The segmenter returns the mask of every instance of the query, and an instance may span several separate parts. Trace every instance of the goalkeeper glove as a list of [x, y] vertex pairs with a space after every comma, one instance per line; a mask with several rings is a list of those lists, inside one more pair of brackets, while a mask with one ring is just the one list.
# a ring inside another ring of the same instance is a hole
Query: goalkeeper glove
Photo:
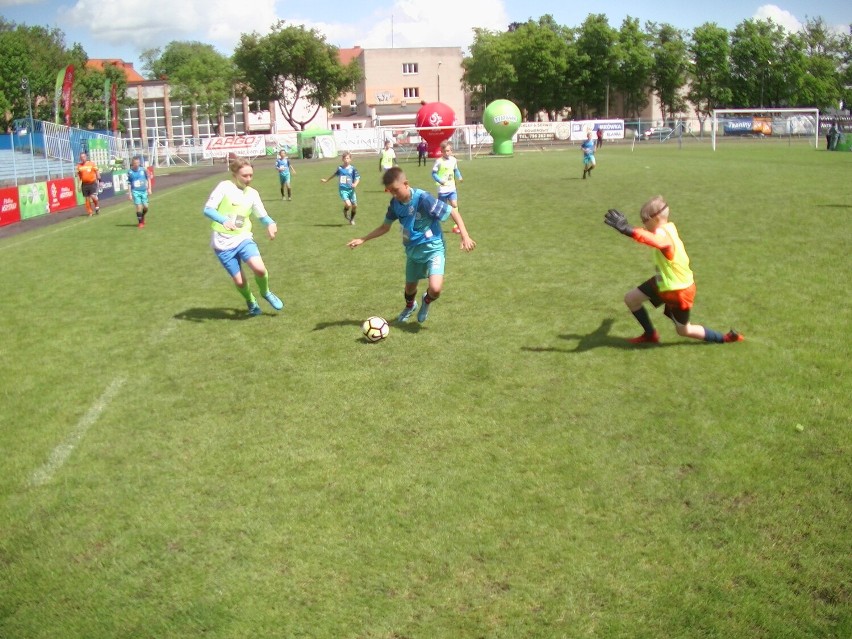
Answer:
[[615, 209], [610, 209], [605, 215], [605, 223], [626, 236], [632, 237], [634, 228], [629, 225], [626, 218], [623, 213]]

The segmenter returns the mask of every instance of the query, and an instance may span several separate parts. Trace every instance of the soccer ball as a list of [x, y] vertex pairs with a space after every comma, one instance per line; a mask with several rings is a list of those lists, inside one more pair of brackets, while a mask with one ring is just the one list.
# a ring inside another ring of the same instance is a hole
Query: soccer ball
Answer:
[[366, 338], [371, 342], [377, 342], [387, 337], [389, 333], [389, 323], [384, 319], [377, 316], [372, 316], [362, 323], [362, 331]]

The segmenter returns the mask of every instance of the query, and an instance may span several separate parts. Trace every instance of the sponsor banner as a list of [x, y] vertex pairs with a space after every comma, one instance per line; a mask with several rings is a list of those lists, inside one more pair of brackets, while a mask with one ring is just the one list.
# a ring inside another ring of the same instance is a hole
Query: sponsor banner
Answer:
[[751, 136], [767, 136], [772, 134], [772, 124], [770, 118], [756, 117], [749, 116], [730, 119], [724, 122], [724, 134], [730, 136], [744, 135]]
[[265, 139], [263, 135], [250, 135], [248, 136], [230, 136], [210, 138], [205, 141], [202, 149], [203, 159], [220, 158], [225, 158], [230, 155], [254, 157], [265, 155]]
[[625, 133], [624, 120], [618, 119], [611, 119], [607, 120], [593, 120], [571, 121], [571, 141], [585, 141], [589, 132], [593, 132], [595, 139], [598, 130], [603, 130], [603, 140], [616, 140], [624, 139]]
[[36, 217], [50, 213], [49, 208], [46, 182], [42, 182], [18, 187], [19, 203], [22, 220]]
[[75, 183], [72, 177], [50, 180], [47, 183], [48, 205], [50, 214], [76, 206], [77, 202], [75, 190]]
[[128, 192], [130, 188], [129, 184], [128, 171], [123, 169], [121, 170], [117, 170], [112, 173], [112, 179], [114, 191], [116, 193], [121, 193]]
[[20, 213], [19, 198], [19, 192], [17, 187], [9, 187], [7, 188], [0, 188], [0, 226], [3, 226], [20, 221], [21, 217]]
[[115, 196], [116, 194], [115, 186], [113, 180], [113, 172], [101, 172], [101, 178], [98, 184], [98, 195], [99, 199], [109, 198]]
[[570, 136], [570, 130], [569, 123], [565, 122], [522, 122], [517, 132], [514, 137], [514, 141], [552, 141], [556, 140], [563, 141], [568, 140]]

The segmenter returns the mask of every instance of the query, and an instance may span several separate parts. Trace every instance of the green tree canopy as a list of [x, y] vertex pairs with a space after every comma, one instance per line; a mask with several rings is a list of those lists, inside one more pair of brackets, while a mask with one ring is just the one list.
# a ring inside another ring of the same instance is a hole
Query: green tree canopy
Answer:
[[687, 97], [692, 104], [702, 126], [715, 108], [722, 108], [731, 103], [729, 58], [730, 54], [729, 32], [715, 23], [706, 23], [694, 29], [689, 52], [691, 57], [690, 82]]
[[[242, 35], [233, 57], [250, 97], [261, 102], [275, 101], [286, 119], [295, 130], [303, 129], [315, 118], [321, 107], [330, 108], [332, 103], [342, 94], [353, 89], [362, 76], [356, 59], [346, 66], [340, 62], [338, 48], [325, 42], [325, 36], [313, 29], [308, 29], [303, 26], [287, 26], [284, 21], [278, 21], [268, 35], [262, 36], [256, 32]], [[301, 104], [309, 104], [309, 109], [300, 109]]]

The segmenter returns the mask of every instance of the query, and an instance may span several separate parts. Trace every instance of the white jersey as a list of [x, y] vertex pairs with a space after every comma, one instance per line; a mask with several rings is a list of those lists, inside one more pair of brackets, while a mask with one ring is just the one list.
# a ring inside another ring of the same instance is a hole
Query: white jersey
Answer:
[[237, 229], [232, 231], [225, 228], [217, 222], [212, 223], [213, 232], [211, 239], [211, 247], [217, 251], [233, 249], [247, 239], [253, 239], [251, 217], [252, 213], [259, 219], [268, 217], [268, 213], [265, 208], [258, 192], [250, 187], [240, 190], [233, 181], [222, 181], [215, 187], [204, 207], [216, 209], [221, 214], [227, 217], [237, 225]]

